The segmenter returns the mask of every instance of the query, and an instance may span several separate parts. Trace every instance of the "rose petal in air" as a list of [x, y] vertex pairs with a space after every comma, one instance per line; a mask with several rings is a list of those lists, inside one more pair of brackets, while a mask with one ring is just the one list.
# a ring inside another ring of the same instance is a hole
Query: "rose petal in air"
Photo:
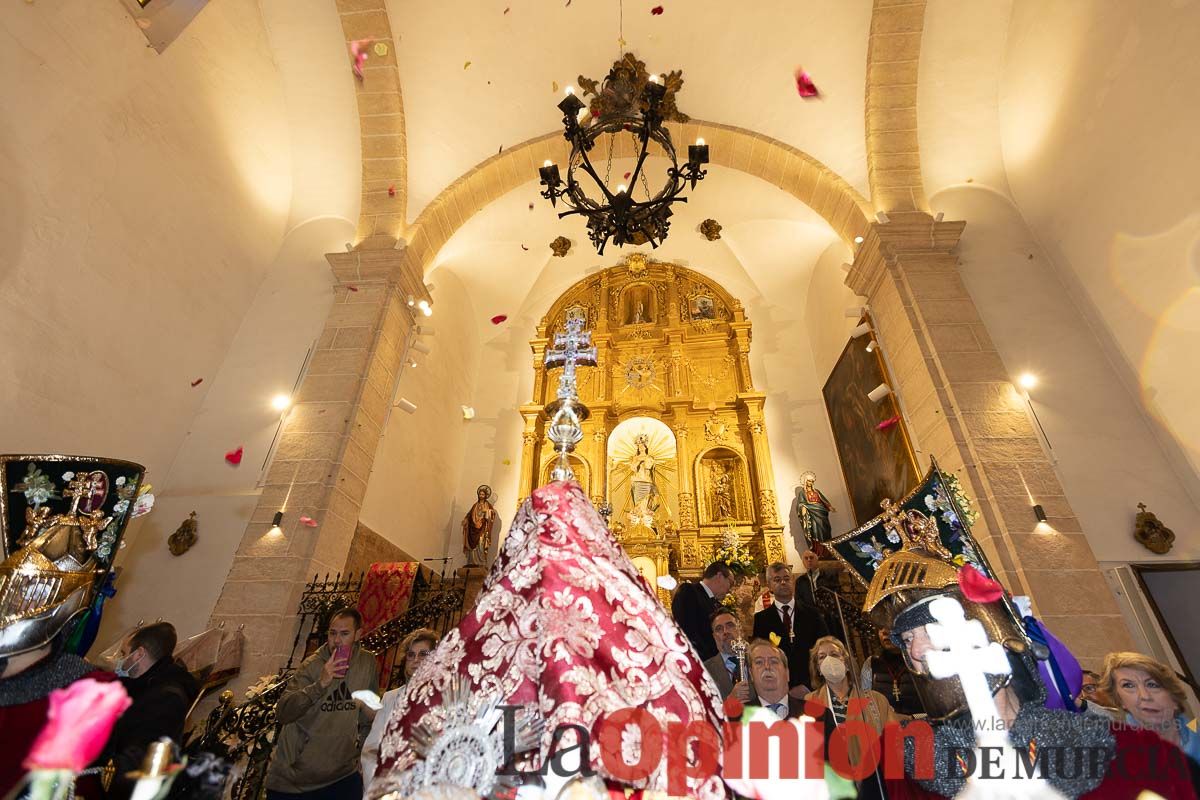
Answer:
[[814, 98], [819, 97], [819, 91], [808, 74], [802, 69], [798, 69], [795, 75], [795, 80], [798, 93], [802, 98]]

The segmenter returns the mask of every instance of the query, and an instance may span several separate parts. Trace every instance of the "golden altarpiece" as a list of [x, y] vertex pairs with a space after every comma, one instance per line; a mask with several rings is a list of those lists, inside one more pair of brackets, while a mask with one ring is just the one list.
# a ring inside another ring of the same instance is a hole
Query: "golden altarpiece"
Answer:
[[554, 458], [543, 407], [553, 399], [560, 368], [546, 369], [544, 355], [568, 314], [584, 315], [597, 351], [597, 367], [578, 367], [578, 395], [590, 410], [582, 439], [571, 458], [576, 477], [597, 504], [611, 504], [610, 526], [653, 586], [655, 578], [668, 573], [687, 578], [697, 576], [731, 532], [764, 563], [784, 559], [784, 546], [763, 412], [765, 395], [753, 388], [748, 357], [752, 327], [740, 302], [715, 283], [690, 269], [632, 254], [624, 263], [587, 277], [571, 287], [553, 304], [532, 341], [534, 378], [532, 403], [521, 407], [524, 423], [520, 484], [522, 499], [536, 486], [548, 482]]

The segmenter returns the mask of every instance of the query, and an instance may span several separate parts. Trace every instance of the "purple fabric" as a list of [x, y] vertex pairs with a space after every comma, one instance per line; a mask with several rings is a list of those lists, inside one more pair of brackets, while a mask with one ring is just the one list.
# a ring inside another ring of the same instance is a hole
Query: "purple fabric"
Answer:
[[[1037, 660], [1039, 673], [1047, 692], [1045, 707], [1052, 709], [1060, 709], [1078, 711], [1074, 698], [1078, 695], [1082, 684], [1082, 668], [1069, 649], [1042, 624], [1030, 616], [1024, 618], [1028, 635], [1036, 641], [1043, 641], [1050, 650], [1050, 659], [1046, 661]], [[1070, 695], [1063, 698], [1064, 688]]]

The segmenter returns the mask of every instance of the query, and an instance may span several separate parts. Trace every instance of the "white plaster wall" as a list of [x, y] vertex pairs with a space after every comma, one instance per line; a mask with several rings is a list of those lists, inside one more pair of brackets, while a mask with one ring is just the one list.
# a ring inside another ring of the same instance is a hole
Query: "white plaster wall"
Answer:
[[[309, 350], [319, 336], [333, 299], [333, 277], [324, 253], [336, 251], [356, 227], [346, 219], [327, 218], [302, 225], [287, 237], [218, 371], [205, 377], [203, 405], [191, 421], [175, 460], [167, 472], [151, 478], [156, 488], [156, 506], [136, 531], [132, 529], [116, 563], [125, 570], [117, 583], [118, 593], [106, 608], [100, 639], [101, 645], [141, 619], [163, 618], [175, 624], [181, 636], [190, 636], [205, 628], [256, 503], [265, 460], [282, 416], [269, 405], [275, 394], [290, 394]], [[171, 555], [165, 542], [192, 510], [197, 511], [198, 541], [192, 549], [180, 557]], [[223, 453], [243, 445], [244, 459], [236, 468], [225, 462]]]
[[[1157, 441], [1139, 404], [1126, 388], [1082, 312], [1077, 308], [1048, 255], [1038, 244], [1009, 199], [984, 188], [961, 187], [944, 190], [930, 200], [950, 218], [968, 220], [960, 247], [961, 272], [997, 349], [1014, 377], [1027, 370], [1039, 376], [1039, 385], [1029, 394], [1047, 436], [1067, 495], [1098, 561], [1192, 560], [1200, 557], [1200, 513]], [[1154, 556], [1131, 537], [1137, 502], [1143, 501], [1177, 532], [1175, 548], [1166, 556]]]
[[[125, 457], [147, 465], [151, 482], [161, 485], [190, 421], [200, 407], [282, 239], [290, 200], [290, 156], [280, 88], [256, 0], [210, 3], [163, 55], [156, 55], [118, 2], [0, 3], [0, 278], [0, 446], [7, 450], [83, 452]], [[189, 386], [199, 376], [209, 385]]]
[[456, 276], [448, 270], [434, 270], [425, 281], [432, 285], [434, 335], [423, 339], [433, 347], [430, 355], [409, 351], [420, 366], [406, 368], [399, 382], [397, 397], [405, 397], [418, 407], [413, 415], [393, 409], [374, 461], [360, 517], [361, 522], [416, 558], [441, 557], [464, 512], [456, 514], [460, 476], [469, 481], [475, 473], [467, 470], [479, 458], [466, 450], [468, 422], [463, 419], [461, 406], [471, 404], [480, 358], [480, 342], [474, 319], [473, 302]]
[[1195, 144], [1200, 118], [1195, 89], [1200, 76], [1200, 3], [1117, 3], [1098, 0], [1017, 0], [1013, 5], [1002, 79], [999, 84], [999, 116], [1004, 162], [1013, 196], [1035, 239], [1063, 272], [1064, 282], [1098, 330], [1124, 380], [1141, 395], [1140, 402], [1159, 427], [1160, 438], [1196, 503], [1200, 503], [1200, 421], [1194, 399], [1200, 391], [1200, 372], [1185, 365], [1194, 363], [1200, 304], [1200, 149]]

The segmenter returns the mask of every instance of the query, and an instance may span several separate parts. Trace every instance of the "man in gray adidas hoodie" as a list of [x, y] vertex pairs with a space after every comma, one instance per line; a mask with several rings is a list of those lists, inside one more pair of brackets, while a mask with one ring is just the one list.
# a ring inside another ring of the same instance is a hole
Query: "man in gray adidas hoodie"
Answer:
[[302, 663], [287, 685], [276, 707], [277, 719], [282, 724], [266, 778], [267, 800], [361, 800], [363, 788], [358, 759], [362, 743], [370, 729], [372, 719], [351, 696], [352, 692], [365, 689], [378, 691], [377, 659], [356, 644], [362, 635], [361, 618], [357, 611], [348, 608], [336, 611], [329, 624], [327, 643]]

